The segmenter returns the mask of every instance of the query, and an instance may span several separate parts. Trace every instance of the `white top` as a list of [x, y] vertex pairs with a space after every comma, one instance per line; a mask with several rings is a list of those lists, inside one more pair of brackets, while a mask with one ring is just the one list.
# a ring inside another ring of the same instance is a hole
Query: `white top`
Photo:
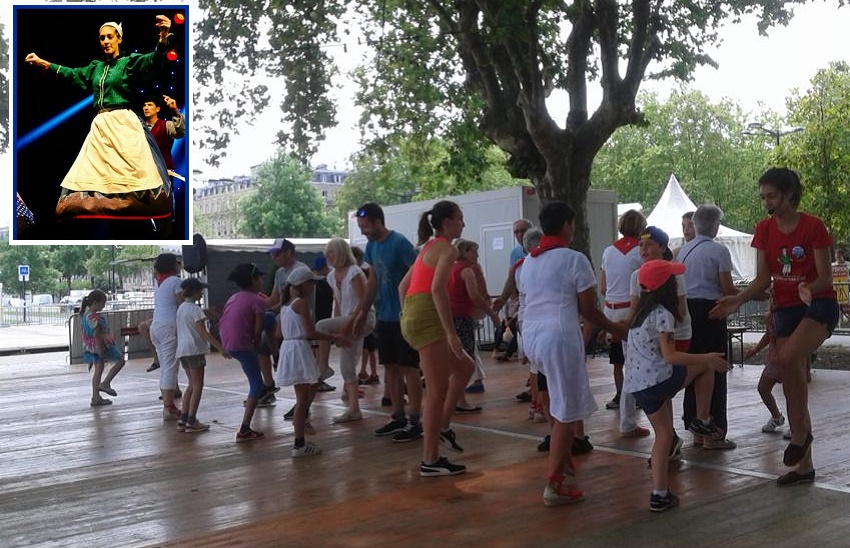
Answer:
[[[597, 285], [591, 264], [584, 254], [568, 248], [558, 248], [547, 251], [537, 257], [526, 257], [519, 275], [519, 293], [524, 294], [523, 313], [523, 325], [539, 322], [548, 324], [550, 329], [556, 329], [566, 333], [575, 330], [580, 341], [579, 317], [577, 294]], [[584, 362], [584, 352], [582, 344], [578, 354]]]
[[362, 277], [365, 285], [365, 275], [359, 266], [351, 265], [348, 268], [342, 279], [337, 284], [336, 277], [336, 270], [331, 270], [327, 276], [327, 280], [333, 291], [334, 299], [338, 306], [341, 316], [348, 316], [352, 315], [360, 304], [360, 300], [354, 287], [354, 280], [357, 276]]
[[639, 269], [642, 263], [639, 246], [635, 246], [625, 254], [613, 245], [606, 247], [603, 253], [601, 263], [601, 270], [605, 272], [606, 288], [605, 301], [612, 303], [621, 303], [630, 301], [630, 277], [633, 272]]
[[177, 295], [182, 293], [180, 286], [182, 280], [176, 276], [170, 276], [164, 280], [157, 286], [154, 296], [154, 309], [152, 317], [152, 323], [173, 324], [176, 322], [176, 316], [178, 305]]
[[675, 320], [673, 315], [662, 306], [658, 306], [647, 315], [642, 326], [632, 328], [629, 332], [624, 370], [623, 391], [630, 393], [634, 393], [658, 384], [666, 380], [672, 376], [672, 366], [664, 361], [660, 346], [659, 337], [663, 333], [672, 333], [675, 328]]
[[185, 301], [178, 307], [176, 315], [177, 331], [177, 349], [176, 358], [205, 354], [209, 352], [209, 345], [206, 339], [201, 335], [196, 326], [196, 322], [207, 319], [204, 313], [197, 303]]
[[[691, 317], [687, 306], [686, 306], [681, 321], [676, 323], [674, 338], [676, 340], [689, 340], [692, 338]], [[631, 275], [631, 295], [640, 298], [641, 290], [638, 278], [638, 270]], [[682, 276], [676, 275], [677, 289], [677, 295], [687, 298], [688, 294], [686, 290], [684, 280]]]

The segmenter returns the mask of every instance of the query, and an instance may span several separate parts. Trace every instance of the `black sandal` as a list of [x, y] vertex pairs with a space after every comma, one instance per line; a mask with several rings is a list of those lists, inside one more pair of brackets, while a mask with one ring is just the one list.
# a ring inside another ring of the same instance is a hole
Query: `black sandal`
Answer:
[[810, 431], [803, 445], [799, 446], [792, 443], [789, 443], [784, 453], [783, 461], [786, 466], [795, 466], [803, 459], [809, 450], [809, 449], [813, 440], [814, 439]]

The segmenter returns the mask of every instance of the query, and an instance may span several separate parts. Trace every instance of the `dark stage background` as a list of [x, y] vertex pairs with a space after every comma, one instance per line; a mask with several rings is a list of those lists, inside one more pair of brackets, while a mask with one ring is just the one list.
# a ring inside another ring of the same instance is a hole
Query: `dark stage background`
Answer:
[[[177, 172], [187, 178], [186, 182], [174, 181], [176, 202], [173, 240], [188, 240], [188, 169], [189, 115], [187, 101], [187, 64], [189, 12], [186, 6], [168, 6], [162, 5], [139, 7], [91, 8], [61, 6], [21, 6], [14, 9], [12, 67], [14, 71], [13, 107], [14, 111], [14, 160], [15, 187], [35, 215], [36, 225], [15, 237], [20, 240], [41, 239], [52, 240], [74, 238], [57, 221], [54, 213], [62, 180], [78, 154], [96, 112], [91, 99], [86, 100], [84, 106], [57, 126], [28, 143], [23, 142], [35, 130], [91, 95], [66, 80], [24, 63], [27, 53], [34, 52], [46, 61], [70, 67], [82, 67], [101, 57], [98, 36], [100, 25], [110, 20], [123, 25], [122, 53], [147, 53], [154, 50], [158, 37], [154, 16], [161, 14], [172, 19], [170, 46], [179, 55], [175, 62], [167, 61], [165, 70], [155, 80], [143, 83], [137, 91], [136, 111], [140, 114], [143, 95], [168, 95], [174, 98], [187, 119], [187, 136], [175, 141], [173, 152]], [[174, 15], [179, 12], [187, 19], [182, 25], [174, 23]]]

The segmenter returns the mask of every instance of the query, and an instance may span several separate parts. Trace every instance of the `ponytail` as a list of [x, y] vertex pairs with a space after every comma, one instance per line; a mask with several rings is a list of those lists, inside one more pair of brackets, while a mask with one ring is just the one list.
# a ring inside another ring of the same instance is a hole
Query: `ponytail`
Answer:
[[84, 317], [86, 309], [96, 302], [105, 302], [107, 298], [106, 294], [101, 290], [95, 289], [82, 299], [79, 312], [80, 318]]
[[418, 246], [422, 245], [430, 239], [437, 231], [441, 230], [445, 220], [451, 219], [460, 208], [456, 203], [447, 200], [443, 200], [436, 203], [431, 210], [424, 212], [420, 218], [418, 226]]
[[418, 241], [417, 246], [420, 246], [427, 242], [433, 235], [432, 227], [428, 217], [432, 215], [433, 210], [428, 210], [421, 215], [418, 225], [417, 231]]

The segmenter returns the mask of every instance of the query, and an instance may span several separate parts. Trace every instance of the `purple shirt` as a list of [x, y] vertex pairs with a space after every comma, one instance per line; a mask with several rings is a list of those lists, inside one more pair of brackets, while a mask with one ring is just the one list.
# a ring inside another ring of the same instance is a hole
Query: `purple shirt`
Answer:
[[265, 309], [264, 301], [255, 292], [241, 290], [229, 298], [225, 305], [219, 323], [219, 332], [223, 346], [229, 351], [242, 351], [254, 349], [253, 340], [256, 315], [264, 313]]

